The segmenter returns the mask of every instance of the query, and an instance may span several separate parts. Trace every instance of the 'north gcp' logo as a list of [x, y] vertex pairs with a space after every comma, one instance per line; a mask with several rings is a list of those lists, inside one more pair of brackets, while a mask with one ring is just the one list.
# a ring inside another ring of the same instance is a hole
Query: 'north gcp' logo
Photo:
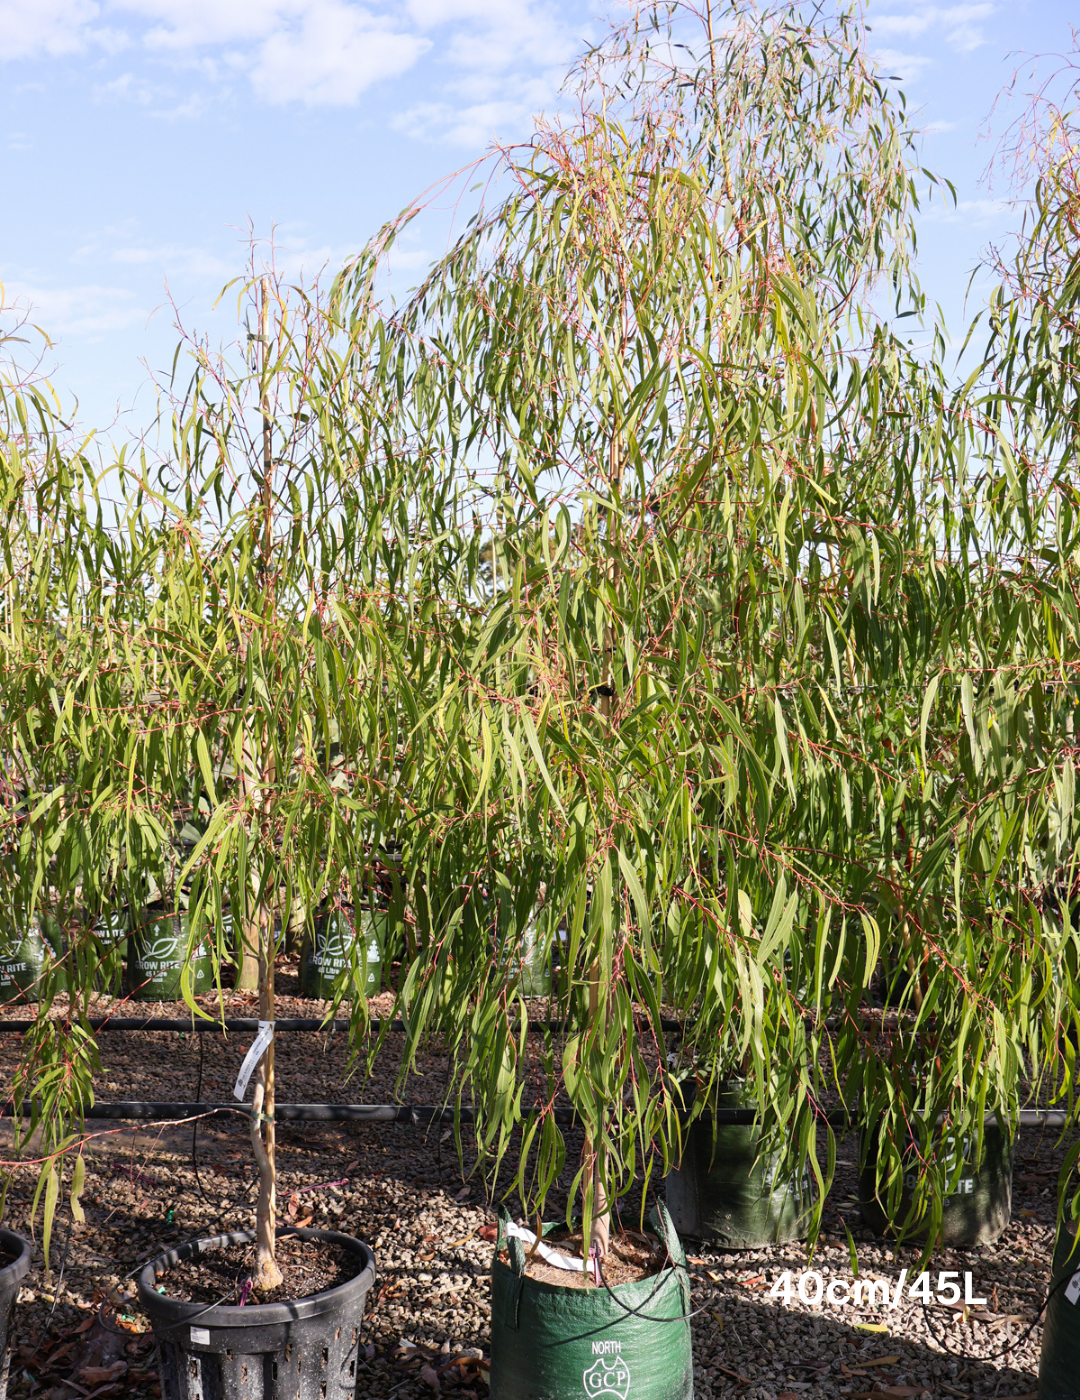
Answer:
[[592, 1367], [583, 1373], [583, 1383], [586, 1395], [592, 1400], [627, 1400], [630, 1384], [630, 1371], [621, 1357], [616, 1357], [610, 1362], [601, 1356]]

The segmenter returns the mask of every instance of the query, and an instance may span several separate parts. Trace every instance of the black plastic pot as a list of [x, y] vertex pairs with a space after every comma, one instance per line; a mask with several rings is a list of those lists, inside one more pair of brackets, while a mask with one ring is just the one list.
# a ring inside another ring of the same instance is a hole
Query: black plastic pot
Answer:
[[[650, 1218], [671, 1254], [672, 1265], [654, 1277], [612, 1287], [561, 1287], [530, 1278], [525, 1273], [525, 1252], [521, 1240], [499, 1238], [492, 1267], [490, 1400], [669, 1400], [693, 1400], [693, 1370], [690, 1324], [690, 1289], [681, 1247], [667, 1212], [661, 1204]], [[508, 1244], [510, 1264], [498, 1258], [503, 1244]]]
[[162, 1255], [144, 1268], [137, 1281], [141, 1303], [151, 1321], [157, 1346], [162, 1400], [355, 1400], [358, 1383], [358, 1346], [365, 1299], [375, 1279], [375, 1258], [367, 1244], [338, 1232], [285, 1227], [277, 1235], [324, 1241], [353, 1252], [363, 1264], [357, 1276], [345, 1283], [295, 1301], [240, 1306], [179, 1301], [157, 1292], [157, 1279], [169, 1269], [213, 1250], [254, 1241], [253, 1230], [195, 1241]]
[[1054, 1254], [1049, 1298], [1044, 1317], [1038, 1388], [1038, 1400], [1075, 1400], [1080, 1374], [1080, 1250], [1075, 1250], [1071, 1222], [1065, 1221], [1059, 1228]]
[[187, 912], [167, 913], [157, 908], [150, 908], [128, 939], [126, 988], [135, 1000], [171, 1001], [180, 1000], [182, 972], [190, 962], [192, 974], [192, 993], [197, 996], [213, 986], [213, 961], [209, 942], [205, 941], [188, 956], [189, 929]]
[[[752, 1124], [716, 1124], [714, 1139], [713, 1124], [698, 1119], [687, 1129], [681, 1162], [665, 1179], [665, 1196], [673, 1223], [681, 1236], [702, 1240], [725, 1249], [756, 1249], [802, 1237], [809, 1217], [811, 1194], [808, 1172], [797, 1178], [779, 1173], [779, 1154], [761, 1154], [760, 1129]], [[738, 1081], [722, 1081], [713, 1097], [716, 1108], [751, 1107]]]
[[6, 1400], [12, 1336], [12, 1319], [19, 1286], [29, 1271], [32, 1255], [32, 1244], [18, 1233], [0, 1227], [0, 1247], [15, 1256], [12, 1262], [0, 1270], [0, 1400]]
[[[953, 1189], [944, 1201], [940, 1243], [947, 1246], [970, 1246], [992, 1243], [1002, 1234], [1011, 1219], [1012, 1175], [1012, 1143], [996, 1123], [987, 1123], [984, 1129], [984, 1155], [981, 1164], [974, 1165], [974, 1142], [964, 1143], [963, 1169]], [[912, 1204], [917, 1181], [914, 1160], [904, 1179], [904, 1187], [897, 1215], [891, 1219], [887, 1211], [887, 1186], [877, 1183], [877, 1134], [872, 1131], [859, 1181], [860, 1211], [866, 1224], [879, 1235], [899, 1235]], [[923, 1239], [929, 1227], [925, 1224], [918, 1229], [908, 1229], [907, 1238]], [[944, 1139], [943, 1146], [948, 1155], [957, 1150], [950, 1134]]]

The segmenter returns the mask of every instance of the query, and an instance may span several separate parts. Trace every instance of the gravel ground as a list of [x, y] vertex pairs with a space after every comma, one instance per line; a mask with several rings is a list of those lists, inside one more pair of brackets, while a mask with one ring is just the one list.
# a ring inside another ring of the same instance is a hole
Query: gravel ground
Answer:
[[[803, 1397], [1030, 1396], [1035, 1392], [1040, 1328], [1025, 1335], [1046, 1291], [1052, 1249], [1056, 1178], [1063, 1152], [1052, 1135], [1027, 1131], [1016, 1155], [1012, 1223], [997, 1245], [939, 1254], [932, 1268], [972, 1274], [972, 1295], [987, 1302], [960, 1311], [903, 1297], [898, 1306], [809, 1305], [792, 1288], [787, 1302], [769, 1291], [785, 1271], [851, 1282], [851, 1259], [843, 1232], [824, 1236], [811, 1260], [801, 1244], [733, 1254], [687, 1244], [694, 1292], [695, 1395], [760, 1400]], [[464, 1181], [449, 1133], [390, 1124], [281, 1124], [278, 1129], [280, 1200], [283, 1215], [359, 1235], [375, 1249], [379, 1274], [365, 1313], [361, 1395], [411, 1400], [438, 1392], [483, 1398], [489, 1342], [488, 1274], [493, 1246], [478, 1233], [495, 1218], [492, 1203], [510, 1186], [507, 1170], [488, 1189], [476, 1175]], [[79, 1226], [61, 1209], [53, 1234], [51, 1280], [37, 1258], [19, 1299], [10, 1396], [72, 1400], [158, 1396], [154, 1357], [129, 1277], [137, 1264], [192, 1236], [249, 1227], [255, 1180], [244, 1119], [200, 1123], [195, 1174], [192, 1163], [192, 1127], [98, 1124], [87, 1151], [86, 1222]], [[101, 1037], [100, 1099], [194, 1099], [199, 1075], [199, 1036], [141, 1032]], [[348, 1081], [345, 1036], [293, 1032], [277, 1041], [278, 1096], [283, 1101], [391, 1101], [402, 1037], [391, 1037], [374, 1078], [362, 1090]], [[855, 1202], [857, 1143], [851, 1137], [839, 1143], [839, 1165], [826, 1219], [838, 1231], [838, 1211], [854, 1234], [861, 1279], [887, 1280], [894, 1296], [902, 1268], [915, 1275], [919, 1252], [876, 1241], [861, 1226]], [[225, 1102], [251, 1036], [204, 1036], [201, 1098]], [[401, 1096], [407, 1102], [439, 1102], [445, 1082], [445, 1062], [432, 1055]], [[29, 1164], [15, 1172], [4, 1223], [24, 1232], [36, 1173]], [[18, 1038], [0, 1035], [0, 1072], [8, 1079], [18, 1056]], [[279, 1016], [321, 1015], [324, 1007], [284, 996]], [[149, 1015], [183, 1015], [176, 1006], [139, 1005]], [[567, 1184], [581, 1140], [569, 1134]], [[118, 1305], [101, 1326], [100, 1303], [110, 1295]], [[249, 1003], [234, 998], [227, 1013], [251, 1014]], [[11, 1124], [0, 1124], [5, 1149], [10, 1145]], [[565, 1196], [555, 1192], [551, 1214], [564, 1207]], [[812, 1276], [802, 1290], [813, 1297]]]

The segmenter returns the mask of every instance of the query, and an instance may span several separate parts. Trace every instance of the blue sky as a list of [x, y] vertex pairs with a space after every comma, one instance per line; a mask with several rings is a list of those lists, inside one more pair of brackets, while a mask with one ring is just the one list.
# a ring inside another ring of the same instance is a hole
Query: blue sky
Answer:
[[[0, 216], [0, 276], [9, 308], [27, 311], [54, 339], [48, 367], [65, 403], [77, 398], [81, 422], [117, 432], [141, 430], [155, 412], [148, 371], [167, 368], [175, 342], [173, 301], [189, 326], [227, 334], [228, 311], [211, 309], [220, 286], [244, 271], [249, 227], [261, 238], [275, 231], [279, 262], [288, 274], [337, 264], [418, 193], [482, 153], [493, 134], [506, 141], [527, 134], [533, 112], [554, 110], [565, 65], [603, 26], [599, 0], [0, 0], [0, 139], [7, 191]], [[899, 74], [925, 129], [923, 160], [958, 186], [959, 208], [934, 204], [921, 218], [923, 286], [959, 330], [968, 278], [983, 248], [1016, 222], [1004, 188], [980, 183], [993, 147], [985, 137], [991, 105], [1023, 55], [1065, 51], [1075, 10], [1070, 0], [981, 0], [941, 5], [920, 0], [869, 0], [868, 15], [885, 70]], [[395, 285], [404, 292], [427, 260], [444, 248], [449, 210], [437, 209], [411, 227], [395, 264]], [[988, 286], [985, 276], [976, 282], [975, 304]]]

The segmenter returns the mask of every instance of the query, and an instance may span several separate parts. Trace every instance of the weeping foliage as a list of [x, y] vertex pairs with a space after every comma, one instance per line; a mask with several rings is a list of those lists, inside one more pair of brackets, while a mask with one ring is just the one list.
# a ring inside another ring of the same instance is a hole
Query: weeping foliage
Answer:
[[[10, 400], [3, 439], [2, 744], [8, 802], [0, 874], [11, 939], [43, 917], [62, 930], [16, 1090], [44, 1132], [46, 1230], [59, 1197], [58, 1166], [93, 1095], [89, 994], [115, 973], [110, 914], [157, 899], [189, 913], [191, 947], [209, 936], [218, 969], [238, 958], [236, 929], [305, 923], [325, 904], [384, 902], [408, 1067], [435, 1040], [450, 1049], [452, 1102], [472, 1105], [485, 1170], [517, 1153], [516, 1192], [533, 1213], [567, 1170], [586, 1226], [643, 1173], [652, 1192], [721, 1079], [744, 1076], [773, 1148], [817, 1181], [817, 1229], [836, 1154], [823, 1110], [836, 1103], [879, 1132], [880, 1193], [897, 1209], [905, 1174], [919, 1179], [911, 1223], [936, 1227], [960, 1163], [938, 1148], [947, 1136], [980, 1140], [987, 1111], [1014, 1125], [1023, 1097], [1043, 1085], [1073, 1106], [1080, 940], [1076, 925], [1076, 523], [1072, 196], [1056, 165], [1042, 184], [1034, 235], [995, 307], [986, 366], [960, 388], [871, 309], [915, 310], [912, 136], [901, 101], [873, 72], [853, 13], [727, 0], [701, 16], [681, 4], [641, 8], [573, 71], [580, 115], [495, 158], [493, 199], [401, 308], [378, 299], [389, 229], [339, 275], [331, 299], [274, 284], [272, 315], [232, 362], [193, 342], [164, 461], [122, 458], [98, 473], [37, 396]], [[586, 1155], [570, 1161], [553, 1109], [569, 1101], [586, 1129]], [[377, 1054], [364, 999], [352, 997], [357, 1070]], [[552, 965], [552, 995], [540, 1004], [522, 995], [525, 964]], [[68, 1020], [47, 1014], [65, 976], [76, 988]]]
[[[932, 1236], [959, 1163], [935, 1146], [954, 1133], [980, 1144], [986, 1111], [1012, 1122], [1031, 1075], [1071, 1085], [1069, 927], [1046, 917], [1046, 843], [1067, 861], [1059, 772], [1073, 718], [1056, 655], [1066, 590], [1040, 590], [1050, 506], [1034, 497], [1035, 470], [987, 428], [988, 399], [977, 380], [951, 391], [937, 356], [921, 361], [870, 310], [869, 292], [884, 278], [901, 306], [920, 305], [911, 270], [913, 177], [905, 118], [867, 67], [854, 20], [804, 27], [792, 6], [769, 13], [734, 4], [715, 17], [700, 58], [674, 46], [681, 9], [646, 14], [580, 67], [584, 114], [503, 158], [504, 200], [476, 221], [396, 320], [414, 354], [409, 400], [419, 439], [455, 462], [472, 489], [492, 568], [468, 646], [434, 635], [431, 646], [457, 657], [432, 716], [447, 758], [421, 808], [446, 817], [437, 841], [416, 851], [418, 949], [400, 990], [414, 1050], [433, 1032], [450, 1038], [462, 1091], [483, 1111], [478, 1143], [499, 1157], [522, 1125], [517, 1191], [536, 1209], [567, 1162], [551, 1109], [565, 1093], [586, 1125], [587, 1156], [575, 1180], [587, 1220], [601, 1181], [608, 1200], [678, 1156], [689, 1082], [696, 1114], [721, 1076], [747, 1074], [773, 1141], [816, 1174], [820, 1134], [830, 1177], [834, 1150], [821, 1106], [838, 1098], [862, 1123], [882, 1122], [881, 1189], [896, 1211], [905, 1172], [920, 1179], [912, 1225], [928, 1216]], [[540, 958], [555, 958], [554, 1030], [531, 1042], [515, 975], [538, 906]], [[673, 1061], [661, 1019], [674, 1013], [683, 1025]], [[347, 269], [337, 291], [346, 308], [354, 285]]]

